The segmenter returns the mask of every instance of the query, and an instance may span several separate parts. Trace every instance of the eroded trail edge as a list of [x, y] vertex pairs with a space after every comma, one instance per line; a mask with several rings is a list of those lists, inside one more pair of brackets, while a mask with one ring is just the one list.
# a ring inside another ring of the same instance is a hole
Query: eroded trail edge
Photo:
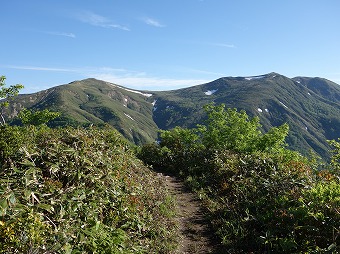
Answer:
[[204, 216], [200, 200], [196, 196], [196, 195], [187, 190], [182, 181], [172, 176], [160, 174], [164, 179], [168, 190], [175, 198], [177, 206], [177, 216], [176, 220], [178, 221], [180, 237], [178, 250], [174, 253], [214, 253], [214, 246], [209, 226]]

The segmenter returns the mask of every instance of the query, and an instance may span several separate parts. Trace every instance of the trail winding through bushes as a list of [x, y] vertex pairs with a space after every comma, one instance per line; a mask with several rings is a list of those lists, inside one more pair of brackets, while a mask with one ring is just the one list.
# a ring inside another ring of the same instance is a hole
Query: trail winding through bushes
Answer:
[[179, 245], [178, 249], [175, 253], [187, 254], [196, 253], [208, 254], [209, 253], [217, 253], [210, 229], [202, 211], [202, 206], [200, 200], [192, 193], [187, 190], [182, 181], [181, 181], [175, 177], [161, 174], [162, 177], [164, 177], [168, 191], [175, 197], [177, 209], [177, 220], [179, 227]]

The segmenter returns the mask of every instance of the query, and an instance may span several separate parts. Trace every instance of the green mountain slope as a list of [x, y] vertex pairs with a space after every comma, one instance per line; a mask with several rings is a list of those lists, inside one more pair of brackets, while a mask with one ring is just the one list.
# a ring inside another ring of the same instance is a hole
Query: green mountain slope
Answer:
[[87, 125], [91, 124], [100, 125], [107, 123], [113, 126], [127, 138], [137, 144], [151, 142], [156, 139], [158, 129], [152, 118], [152, 104], [146, 100], [150, 95], [134, 91], [106, 82], [93, 79], [88, 79], [80, 81], [76, 81], [66, 85], [59, 86], [33, 94], [27, 95], [21, 95], [16, 98], [9, 109], [8, 108], [10, 117], [14, 118], [19, 110], [24, 107], [31, 109], [43, 109], [47, 108], [62, 113], [62, 117], [51, 123], [55, 126], [69, 124], [74, 125]]
[[106, 82], [94, 79], [87, 79], [56, 87], [34, 94], [18, 96], [11, 105], [7, 113], [8, 118], [14, 118], [22, 107], [37, 109], [42, 109], [46, 108], [62, 112], [62, 117], [53, 122], [54, 125], [76, 124], [103, 124], [107, 123], [113, 126], [129, 140], [138, 144], [155, 141], [158, 129], [169, 129], [176, 126], [187, 127], [192, 127], [204, 120], [203, 105], [213, 102], [226, 104], [227, 107], [243, 109], [251, 116], [259, 116], [265, 132], [273, 126], [281, 125], [286, 122], [290, 125], [290, 133], [288, 137], [289, 148], [297, 150], [305, 154], [311, 149], [324, 157], [328, 157], [329, 147], [326, 140], [340, 138], [340, 86], [328, 80], [319, 78], [298, 77], [291, 79], [276, 73], [270, 73], [265, 75], [249, 77], [224, 77], [208, 83], [187, 88], [169, 91], [156, 91], [148, 92], [132, 90]]
[[291, 149], [298, 150], [303, 153], [308, 153], [311, 148], [322, 156], [328, 157], [329, 148], [326, 140], [340, 137], [340, 86], [324, 79], [302, 78], [302, 77], [291, 79], [275, 73], [251, 77], [233, 77], [221, 78], [209, 83], [179, 90], [155, 93], [154, 120], [161, 129], [168, 129], [177, 126], [191, 127], [197, 123], [203, 121], [203, 113], [202, 106], [210, 102], [223, 103], [228, 107], [243, 109], [251, 116], [259, 116], [264, 130], [280, 125], [286, 122], [290, 125], [290, 133], [287, 140]]

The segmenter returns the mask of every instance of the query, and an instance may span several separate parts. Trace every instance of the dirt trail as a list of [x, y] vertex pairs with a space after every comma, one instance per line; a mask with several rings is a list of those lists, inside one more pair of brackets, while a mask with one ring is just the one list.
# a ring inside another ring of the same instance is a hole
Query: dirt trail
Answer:
[[187, 190], [182, 182], [176, 178], [172, 176], [162, 175], [165, 179], [167, 188], [171, 194], [175, 197], [177, 204], [177, 212], [178, 216], [176, 219], [178, 220], [180, 235], [180, 239], [179, 248], [176, 253], [186, 254], [190, 253], [200, 253], [204, 254], [213, 253], [218, 253], [214, 249], [214, 245], [209, 228], [203, 214], [200, 201], [195, 195]]

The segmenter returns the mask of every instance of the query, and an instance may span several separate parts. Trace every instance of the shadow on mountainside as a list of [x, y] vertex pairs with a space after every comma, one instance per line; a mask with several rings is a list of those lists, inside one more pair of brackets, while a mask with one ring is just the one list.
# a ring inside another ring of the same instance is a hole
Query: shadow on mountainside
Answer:
[[161, 173], [157, 174], [164, 179], [168, 190], [175, 198], [177, 210], [177, 215], [176, 219], [179, 226], [179, 244], [178, 249], [175, 253], [187, 254], [190, 253], [214, 254], [223, 253], [220, 249], [220, 247], [213, 235], [209, 223], [205, 217], [201, 202], [196, 196], [187, 189], [182, 181], [175, 177]]

